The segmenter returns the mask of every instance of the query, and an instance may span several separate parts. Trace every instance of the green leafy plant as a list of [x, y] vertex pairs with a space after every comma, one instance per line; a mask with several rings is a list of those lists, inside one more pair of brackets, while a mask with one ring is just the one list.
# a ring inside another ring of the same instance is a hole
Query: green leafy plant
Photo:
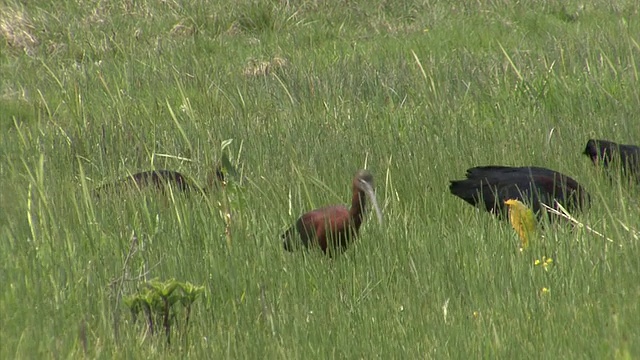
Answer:
[[200, 286], [196, 286], [188, 282], [184, 283], [172, 279], [163, 282], [155, 279], [145, 283], [143, 290], [133, 295], [124, 298], [124, 302], [131, 311], [134, 323], [136, 323], [140, 313], [143, 313], [147, 320], [148, 331], [152, 335], [156, 333], [157, 324], [157, 320], [161, 320], [165, 333], [168, 345], [171, 341], [171, 326], [177, 317], [178, 310], [173, 305], [180, 304], [185, 308], [184, 327], [184, 333], [187, 333], [191, 311], [191, 306], [204, 291], [204, 287]]

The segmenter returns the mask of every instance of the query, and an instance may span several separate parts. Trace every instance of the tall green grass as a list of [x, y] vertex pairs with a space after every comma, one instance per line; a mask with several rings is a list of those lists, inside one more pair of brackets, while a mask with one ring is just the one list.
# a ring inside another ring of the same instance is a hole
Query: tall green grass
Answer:
[[[640, 355], [638, 339], [640, 250], [635, 230], [640, 229], [637, 186], [611, 181], [580, 154], [589, 136], [638, 144], [640, 26], [636, 1], [420, 2], [308, 2], [246, 1], [235, 2], [67, 1], [38, 5], [10, 0], [0, 5], [0, 240], [0, 358], [88, 357], [93, 358], [207, 357], [248, 358], [634, 358]], [[448, 193], [448, 180], [462, 177], [466, 168], [485, 164], [546, 166], [574, 177], [590, 191], [594, 203], [588, 212], [573, 215], [610, 238], [612, 242], [583, 230], [548, 225], [525, 253], [517, 252], [518, 239], [508, 224], [476, 210]], [[374, 173], [386, 224], [366, 221], [359, 237], [341, 257], [331, 260], [317, 252], [285, 254], [279, 235], [303, 212], [322, 205], [348, 202], [351, 176], [365, 166]], [[162, 336], [152, 336], [132, 320], [121, 300], [152, 278], [184, 280], [205, 287], [204, 297], [195, 304], [190, 329], [168, 348]], [[167, 168], [186, 173], [201, 183], [225, 152], [249, 180], [205, 197], [146, 193], [94, 198], [90, 191], [104, 183], [142, 169]], [[533, 265], [544, 256], [554, 259], [549, 267]]]

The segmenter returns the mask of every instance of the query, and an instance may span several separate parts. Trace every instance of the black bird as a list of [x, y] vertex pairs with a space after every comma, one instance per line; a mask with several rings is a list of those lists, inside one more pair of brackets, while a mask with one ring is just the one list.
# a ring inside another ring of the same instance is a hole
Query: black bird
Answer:
[[225, 177], [221, 166], [217, 166], [213, 174], [209, 176], [209, 183], [207, 187], [202, 188], [186, 176], [176, 171], [168, 170], [154, 170], [139, 172], [126, 177], [111, 183], [108, 183], [95, 189], [96, 196], [100, 197], [101, 194], [107, 192], [116, 192], [136, 189], [140, 190], [152, 187], [164, 193], [169, 185], [176, 190], [182, 192], [196, 192], [201, 190], [205, 193], [221, 184], [225, 184]]
[[452, 193], [472, 205], [483, 208], [496, 215], [506, 218], [507, 208], [503, 201], [510, 199], [516, 199], [530, 206], [535, 213], [541, 215], [542, 203], [552, 208], [556, 208], [555, 200], [566, 209], [581, 210], [587, 207], [589, 203], [589, 196], [585, 189], [573, 179], [563, 174], [546, 168], [536, 167], [481, 166], [468, 169], [464, 180], [452, 180], [449, 188]]
[[638, 181], [640, 181], [640, 146], [620, 144], [606, 140], [589, 139], [583, 153], [588, 156], [595, 165], [602, 164], [603, 167], [608, 168], [610, 164], [616, 165], [620, 167], [622, 174], [627, 175], [635, 176]]

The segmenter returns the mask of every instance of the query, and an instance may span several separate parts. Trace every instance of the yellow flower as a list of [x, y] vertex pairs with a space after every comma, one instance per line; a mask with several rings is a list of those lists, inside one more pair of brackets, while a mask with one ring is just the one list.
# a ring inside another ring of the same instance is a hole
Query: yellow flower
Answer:
[[540, 292], [543, 295], [550, 293], [550, 289], [546, 288], [548, 287], [543, 287]]
[[512, 226], [520, 238], [521, 240], [521, 244], [520, 249], [521, 251], [527, 247], [530, 239], [535, 236], [536, 228], [536, 220], [533, 211], [521, 202], [515, 199], [508, 199], [503, 203], [508, 206], [509, 219]]
[[553, 259], [552, 258], [548, 258], [545, 256], [543, 256], [542, 259], [543, 260], [537, 259], [534, 261], [534, 266], [539, 266], [541, 265], [544, 270], [547, 271], [548, 271], [548, 267], [553, 263]]

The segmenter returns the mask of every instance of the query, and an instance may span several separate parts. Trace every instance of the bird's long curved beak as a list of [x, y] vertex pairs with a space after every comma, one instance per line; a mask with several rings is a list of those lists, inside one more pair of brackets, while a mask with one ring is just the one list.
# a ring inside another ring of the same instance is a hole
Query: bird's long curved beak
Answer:
[[362, 185], [363, 185], [362, 188], [365, 192], [371, 201], [373, 207], [376, 213], [377, 219], [378, 217], [379, 224], [383, 224], [383, 216], [378, 204], [376, 196], [374, 191], [370, 184], [364, 181], [361, 181]]

